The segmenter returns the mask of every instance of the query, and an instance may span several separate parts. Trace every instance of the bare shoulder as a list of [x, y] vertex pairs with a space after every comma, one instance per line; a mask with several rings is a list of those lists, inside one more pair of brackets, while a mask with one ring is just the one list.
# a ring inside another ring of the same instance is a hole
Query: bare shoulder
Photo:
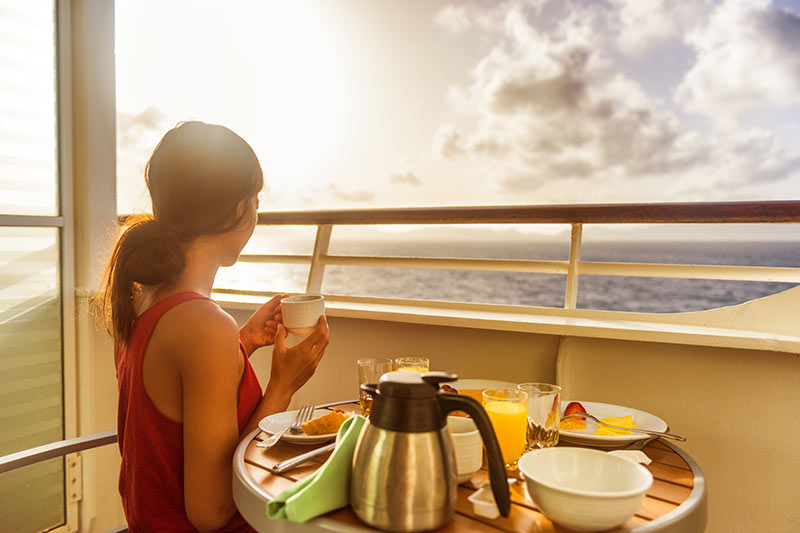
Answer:
[[207, 299], [197, 299], [184, 302], [167, 312], [160, 321], [159, 328], [168, 333], [168, 343], [179, 367], [190, 363], [194, 366], [202, 360], [217, 364], [226, 362], [238, 363], [239, 340], [238, 325], [234, 319], [214, 302]]

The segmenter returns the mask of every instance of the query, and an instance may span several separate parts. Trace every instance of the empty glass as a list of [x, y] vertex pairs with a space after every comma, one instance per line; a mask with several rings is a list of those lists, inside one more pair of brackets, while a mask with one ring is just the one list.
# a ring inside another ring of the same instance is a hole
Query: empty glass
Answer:
[[362, 415], [369, 416], [371, 410], [372, 400], [372, 395], [360, 389], [362, 384], [377, 384], [381, 376], [385, 373], [392, 371], [392, 363], [391, 359], [385, 358], [369, 358], [357, 360], [359, 375], [359, 398]]
[[553, 384], [541, 383], [525, 383], [517, 385], [517, 388], [527, 393], [527, 424], [526, 451], [556, 446], [559, 440], [560, 406], [560, 397], [561, 387]]

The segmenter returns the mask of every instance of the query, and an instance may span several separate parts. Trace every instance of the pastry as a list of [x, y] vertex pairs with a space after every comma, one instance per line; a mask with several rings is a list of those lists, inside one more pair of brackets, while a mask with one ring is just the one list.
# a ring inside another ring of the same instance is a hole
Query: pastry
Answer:
[[303, 430], [306, 435], [310, 436], [336, 433], [342, 424], [349, 415], [338, 409], [331, 410], [331, 412], [311, 420], [301, 425]]

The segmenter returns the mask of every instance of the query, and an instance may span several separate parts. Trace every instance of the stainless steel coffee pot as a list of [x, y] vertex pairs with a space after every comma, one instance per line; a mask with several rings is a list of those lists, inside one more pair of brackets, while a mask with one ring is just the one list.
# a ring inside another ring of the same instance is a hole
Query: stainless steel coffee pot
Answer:
[[446, 423], [448, 413], [458, 410], [468, 413], [476, 423], [486, 448], [492, 489], [501, 514], [507, 517], [510, 511], [510, 499], [505, 469], [497, 440], [489, 418], [480, 403], [471, 397], [439, 391], [439, 384], [457, 379], [455, 374], [440, 372], [419, 373], [407, 372], [389, 372], [381, 377], [379, 384], [362, 385], [362, 389], [371, 394], [373, 399], [370, 416], [361, 431], [354, 453], [350, 491], [350, 504], [359, 518], [373, 527], [394, 532], [411, 532], [434, 529], [448, 523], [454, 514], [457, 495], [455, 456], [452, 441]]

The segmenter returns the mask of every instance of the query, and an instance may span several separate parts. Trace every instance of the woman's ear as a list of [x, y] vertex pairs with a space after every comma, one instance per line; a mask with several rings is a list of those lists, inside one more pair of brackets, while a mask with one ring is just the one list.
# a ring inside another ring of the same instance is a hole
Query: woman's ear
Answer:
[[244, 199], [237, 203], [236, 214], [237, 220], [241, 220], [247, 212], [248, 208], [249, 199]]
[[257, 201], [254, 197], [244, 199], [238, 202], [236, 208], [236, 216], [235, 220], [240, 224], [249, 224], [252, 217], [253, 218], [257, 218]]

